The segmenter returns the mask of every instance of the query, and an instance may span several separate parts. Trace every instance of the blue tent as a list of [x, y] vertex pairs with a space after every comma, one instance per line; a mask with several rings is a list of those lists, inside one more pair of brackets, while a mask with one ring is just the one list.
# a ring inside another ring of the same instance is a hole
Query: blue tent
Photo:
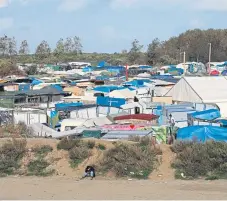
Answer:
[[98, 96], [97, 99], [97, 105], [101, 106], [114, 107], [119, 108], [126, 103], [126, 100], [121, 98], [114, 98], [106, 97]]
[[124, 84], [125, 86], [129, 86], [142, 87], [144, 86], [144, 81], [142, 80], [131, 80], [133, 81], [125, 82]]
[[117, 86], [98, 86], [100, 87], [96, 87], [92, 90], [101, 92], [105, 93], [108, 93], [115, 90], [118, 90], [120, 88]]
[[212, 109], [208, 110], [196, 112], [189, 114], [193, 119], [197, 119], [210, 121], [221, 117], [220, 111], [216, 109]]
[[104, 67], [105, 65], [105, 61], [102, 61], [98, 63], [98, 67]]
[[43, 81], [35, 79], [34, 78], [31, 84], [31, 85], [35, 86], [33, 85], [39, 85], [37, 84], [43, 83]]
[[223, 70], [225, 71], [222, 71], [221, 75], [223, 76], [227, 76], [227, 70]]
[[181, 140], [185, 141], [187, 140], [191, 141], [193, 140], [201, 142], [204, 142], [208, 140], [222, 141], [227, 142], [227, 130], [226, 128], [211, 126], [191, 126], [183, 128], [182, 128], [178, 130], [177, 135], [177, 140]]

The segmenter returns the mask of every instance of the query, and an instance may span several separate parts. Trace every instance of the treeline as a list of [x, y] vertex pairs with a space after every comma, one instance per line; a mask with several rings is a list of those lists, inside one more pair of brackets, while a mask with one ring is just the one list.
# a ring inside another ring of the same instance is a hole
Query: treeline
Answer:
[[[27, 40], [22, 41], [17, 49], [17, 43], [15, 38], [11, 38], [6, 36], [0, 37], [0, 58], [9, 59], [14, 62], [25, 63], [52, 63], [74, 61], [88, 61], [95, 65], [99, 60], [104, 60], [112, 65], [139, 64], [147, 64], [155, 66], [171, 64], [175, 64], [183, 62], [183, 52], [186, 52], [186, 60], [207, 63], [209, 54], [209, 43], [212, 43], [212, 52], [211, 57], [212, 61], [223, 61], [227, 60], [227, 29], [220, 29], [216, 30], [214, 29], [204, 30], [197, 29], [193, 30], [190, 30], [177, 36], [165, 41], [162, 41], [157, 38], [152, 41], [147, 47], [142, 46], [139, 41], [135, 39], [132, 43], [130, 50], [123, 50], [118, 53], [109, 54], [91, 53], [83, 53], [83, 48], [82, 43], [79, 37], [69, 37], [65, 39], [60, 39], [57, 43], [55, 48], [51, 49], [47, 41], [43, 40], [37, 47], [35, 53], [31, 54]], [[146, 48], [146, 52], [142, 50]]]

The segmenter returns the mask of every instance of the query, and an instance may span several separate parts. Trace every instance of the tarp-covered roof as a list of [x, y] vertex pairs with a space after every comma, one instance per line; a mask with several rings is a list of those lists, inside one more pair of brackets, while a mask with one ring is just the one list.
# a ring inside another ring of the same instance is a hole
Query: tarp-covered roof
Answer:
[[131, 99], [135, 97], [135, 94], [133, 92], [126, 88], [126, 89], [119, 90], [115, 90], [109, 93], [109, 97], [118, 98]]
[[191, 117], [195, 119], [204, 120], [210, 121], [218, 118], [221, 117], [220, 111], [216, 109], [209, 109], [211, 110], [199, 111], [195, 112], [190, 114]]
[[180, 140], [194, 140], [202, 142], [204, 142], [208, 140], [223, 141], [227, 142], [227, 130], [226, 128], [211, 126], [190, 126], [188, 127], [182, 128], [178, 130], [177, 135], [177, 139]]

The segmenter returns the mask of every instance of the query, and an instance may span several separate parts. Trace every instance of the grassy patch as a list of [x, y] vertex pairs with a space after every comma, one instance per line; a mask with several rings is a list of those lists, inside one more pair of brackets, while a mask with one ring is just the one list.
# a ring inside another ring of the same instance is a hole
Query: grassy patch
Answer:
[[95, 146], [95, 142], [93, 141], [85, 141], [78, 139], [72, 140], [74, 139], [68, 139], [64, 138], [58, 143], [57, 148], [59, 149], [63, 149], [68, 151], [70, 160], [69, 163], [70, 163], [72, 168], [75, 168], [87, 158], [91, 155], [91, 152], [88, 150], [91, 149]]
[[102, 144], [98, 144], [97, 148], [100, 150], [106, 150], [106, 146]]
[[32, 161], [28, 164], [28, 175], [31, 176], [48, 176], [52, 175], [55, 171], [53, 169], [49, 170], [47, 168], [49, 167], [50, 163], [49, 163], [45, 160], [43, 158], [39, 158], [37, 159], [36, 159]]
[[105, 172], [111, 171], [115, 173], [117, 177], [129, 177], [141, 179], [147, 179], [150, 174], [154, 169], [157, 163], [157, 155], [154, 149], [150, 146], [146, 146], [144, 149], [137, 145], [123, 144], [117, 144], [115, 147], [105, 152], [103, 159], [101, 162], [100, 167], [99, 166], [100, 171]]
[[5, 176], [13, 174], [16, 174], [16, 171], [20, 168], [21, 164], [20, 163], [26, 151], [26, 140], [18, 140], [14, 139], [12, 140], [7, 142], [1, 147], [0, 148], [0, 176]]
[[34, 151], [36, 155], [39, 156], [44, 157], [49, 153], [53, 151], [53, 148], [49, 145], [41, 145], [43, 146], [38, 146], [32, 149], [33, 153]]
[[211, 141], [207, 141], [206, 143], [188, 142], [177, 142], [172, 146], [172, 150], [176, 153], [176, 158], [172, 165], [176, 169], [176, 173], [185, 175], [186, 179], [195, 179], [201, 177], [209, 179], [227, 179], [227, 172], [226, 174], [227, 166], [227, 143]]
[[76, 147], [72, 148], [69, 152], [70, 162], [72, 168], [74, 168], [78, 166], [81, 162], [90, 156], [90, 153], [87, 147], [86, 146], [82, 146], [80, 147]]
[[95, 146], [95, 141], [89, 140], [87, 143], [87, 145], [89, 149], [93, 149]]

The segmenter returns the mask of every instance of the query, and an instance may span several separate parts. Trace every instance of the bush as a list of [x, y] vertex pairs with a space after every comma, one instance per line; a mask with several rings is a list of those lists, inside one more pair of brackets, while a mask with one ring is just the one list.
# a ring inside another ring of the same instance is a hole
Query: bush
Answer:
[[43, 146], [38, 146], [34, 148], [33, 147], [33, 152], [34, 152], [39, 156], [46, 156], [48, 153], [53, 151], [53, 148], [49, 145], [41, 145]]
[[16, 173], [16, 170], [20, 168], [21, 165], [20, 162], [24, 155], [26, 151], [26, 140], [18, 140], [14, 139], [11, 141], [9, 141], [6, 143], [1, 147], [0, 148], [0, 176], [3, 176], [12, 174]]
[[145, 179], [148, 178], [149, 174], [154, 170], [157, 160], [157, 158], [154, 150], [150, 147], [144, 150], [140, 146], [134, 145], [119, 144], [113, 148], [109, 150], [105, 153], [100, 165], [100, 170], [105, 172], [109, 171], [113, 171], [116, 175], [118, 177], [123, 177], [127, 176], [141, 179]]
[[40, 159], [36, 159], [30, 162], [29, 161], [28, 168], [28, 175], [33, 176], [49, 176], [53, 174], [54, 172], [54, 170], [47, 170], [48, 166], [50, 165], [46, 160], [42, 159], [38, 158]]
[[175, 160], [172, 165], [178, 173], [182, 173], [188, 178], [196, 178], [200, 177], [215, 178], [223, 178], [223, 179], [227, 178], [226, 167], [227, 169], [227, 144], [223, 142], [209, 141], [203, 144], [201, 143], [177, 142], [172, 148], [177, 155]]
[[130, 141], [136, 142], [140, 142], [141, 137], [139, 136], [130, 135], [128, 139]]
[[84, 160], [90, 156], [90, 152], [88, 150], [86, 146], [82, 146], [80, 147], [76, 147], [72, 148], [69, 152], [70, 162], [71, 166], [74, 168], [80, 163]]
[[95, 141], [93, 141], [89, 140], [87, 143], [87, 145], [89, 149], [93, 149], [95, 146]]
[[57, 148], [58, 149], [60, 150], [61, 149], [69, 151], [70, 150], [74, 147], [76, 146], [80, 146], [82, 143], [82, 141], [78, 139], [72, 140], [74, 139], [70, 139], [64, 138], [58, 143]]
[[102, 144], [98, 144], [97, 148], [101, 150], [106, 150], [106, 146]]

